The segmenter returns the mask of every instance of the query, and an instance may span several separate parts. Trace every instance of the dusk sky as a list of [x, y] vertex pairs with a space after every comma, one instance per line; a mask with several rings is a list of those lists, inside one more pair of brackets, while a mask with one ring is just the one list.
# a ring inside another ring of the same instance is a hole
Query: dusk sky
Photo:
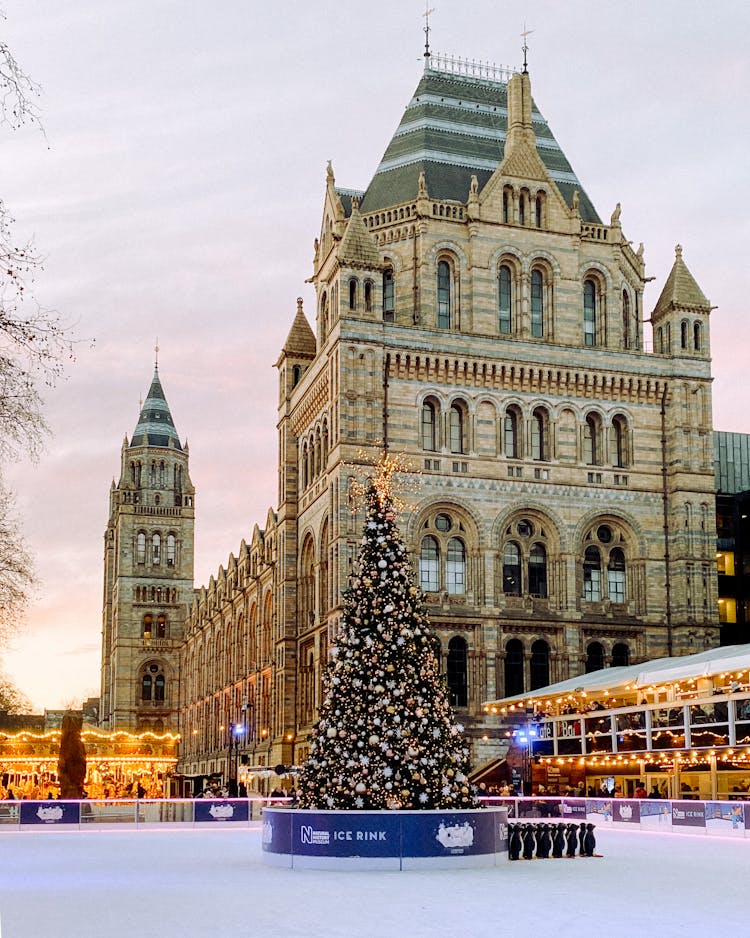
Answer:
[[[7, 469], [41, 581], [27, 623], [3, 665], [39, 711], [99, 693], [103, 542], [110, 485], [119, 475], [121, 443], [132, 433], [153, 372], [154, 345], [158, 335], [160, 375], [180, 437], [190, 443], [190, 475], [196, 487], [196, 585], [205, 584], [276, 503], [276, 360], [302, 295], [309, 320], [313, 318], [312, 241], [319, 233], [327, 161], [332, 159], [337, 185], [365, 189], [420, 79], [424, 38], [422, 0], [185, 3], [174, 0], [4, 0], [0, 34], [43, 91], [40, 101], [45, 135], [34, 129], [0, 133], [0, 196], [16, 218], [18, 239], [32, 237], [47, 262], [36, 283], [36, 299], [73, 323], [80, 342], [65, 381], [47, 395], [46, 415], [53, 433], [38, 465], [22, 462]], [[432, 50], [518, 67], [525, 22], [530, 30], [529, 68], [535, 100], [604, 221], [620, 201], [624, 234], [636, 247], [643, 240], [649, 283], [644, 309], [651, 311], [681, 243], [686, 264], [716, 309], [711, 319], [715, 429], [750, 432], [748, 276], [750, 107], [750, 5], [736, 2], [561, 0], [436, 0], [431, 18]]]

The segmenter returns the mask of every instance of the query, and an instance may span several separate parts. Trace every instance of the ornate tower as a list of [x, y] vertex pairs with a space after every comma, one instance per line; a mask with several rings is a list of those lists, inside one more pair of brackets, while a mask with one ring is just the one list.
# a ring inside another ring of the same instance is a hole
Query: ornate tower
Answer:
[[188, 445], [181, 445], [156, 368], [152, 382], [130, 442], [126, 436], [121, 451], [121, 470], [119, 484], [111, 483], [109, 519], [104, 544], [104, 591], [101, 690], [101, 723], [109, 729], [168, 731], [177, 729], [179, 678], [179, 650], [183, 637], [186, 608], [193, 599], [194, 531], [194, 489], [188, 474]]

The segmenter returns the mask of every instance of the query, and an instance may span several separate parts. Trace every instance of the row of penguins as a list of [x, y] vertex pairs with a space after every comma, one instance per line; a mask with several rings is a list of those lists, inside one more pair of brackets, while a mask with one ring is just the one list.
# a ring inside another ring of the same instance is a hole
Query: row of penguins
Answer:
[[594, 824], [581, 822], [580, 825], [573, 823], [512, 823], [508, 825], [508, 850], [509, 860], [559, 858], [565, 857], [570, 858], [577, 856], [588, 857], [598, 856], [595, 852], [596, 842], [594, 834]]

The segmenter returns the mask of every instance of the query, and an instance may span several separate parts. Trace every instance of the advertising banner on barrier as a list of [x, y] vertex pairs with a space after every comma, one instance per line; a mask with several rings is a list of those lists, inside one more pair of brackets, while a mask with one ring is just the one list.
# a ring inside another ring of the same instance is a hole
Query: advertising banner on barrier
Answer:
[[372, 858], [377, 857], [396, 857], [400, 855], [400, 819], [397, 813], [372, 814], [353, 812], [315, 812], [307, 811], [294, 814], [292, 818], [292, 850], [295, 855], [340, 857], [351, 856], [355, 850], [357, 856]]
[[247, 822], [249, 817], [248, 810], [248, 802], [244, 800], [233, 800], [229, 801], [209, 799], [197, 799], [195, 803], [195, 822], [215, 822], [219, 823], [236, 822]]
[[710, 833], [725, 835], [738, 835], [744, 837], [745, 826], [743, 808], [742, 804], [730, 802], [705, 802], [706, 818], [706, 827]]
[[262, 849], [266, 852], [290, 855], [292, 851], [292, 811], [268, 811], [263, 814]]
[[607, 823], [612, 821], [612, 800], [608, 799], [587, 799], [586, 806], [587, 816], [587, 820], [596, 823]]
[[562, 817], [568, 820], [586, 820], [586, 799], [580, 798], [575, 798], [571, 799], [567, 798], [561, 802], [561, 813]]
[[20, 806], [20, 824], [29, 824], [56, 825], [61, 824], [79, 824], [81, 805], [79, 801], [59, 801], [49, 800], [40, 802], [24, 801], [19, 802]]
[[750, 804], [745, 803], [744, 806], [745, 828], [746, 830], [750, 830]]
[[428, 812], [410, 815], [402, 830], [402, 850], [405, 857], [438, 857], [448, 855], [465, 855], [488, 854], [495, 852], [495, 833], [494, 816], [489, 813], [474, 812], [471, 816], [443, 812], [439, 815]]
[[671, 809], [671, 802], [665, 800], [653, 799], [643, 799], [640, 804], [640, 824], [642, 829], [651, 829], [655, 830], [662, 829], [667, 831], [671, 829], [672, 818]]
[[639, 824], [641, 815], [640, 810], [640, 800], [613, 799], [612, 803], [613, 815], [613, 821], [620, 823], [630, 823]]
[[705, 804], [702, 802], [688, 801], [674, 801], [672, 804], [672, 824], [676, 827], [681, 827], [706, 828], [706, 819]]

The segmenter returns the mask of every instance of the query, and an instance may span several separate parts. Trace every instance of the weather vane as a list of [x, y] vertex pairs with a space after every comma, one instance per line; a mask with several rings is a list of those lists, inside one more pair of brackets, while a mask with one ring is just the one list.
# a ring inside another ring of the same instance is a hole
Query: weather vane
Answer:
[[157, 336], [154, 349], [155, 353], [155, 369], [158, 369], [158, 359], [159, 349], [158, 338]]
[[527, 37], [535, 31], [527, 29], [526, 23], [524, 21], [524, 30], [521, 35], [524, 41], [522, 46], [524, 58], [523, 61], [523, 72], [528, 74], [527, 59], [527, 54], [528, 50]]
[[429, 21], [429, 17], [431, 13], [435, 12], [435, 8], [429, 8], [429, 0], [426, 0], [425, 11], [423, 15], [425, 19], [425, 25], [424, 29], [425, 37], [425, 49], [424, 56], [427, 63], [431, 56], [429, 44], [429, 34], [430, 30]]

